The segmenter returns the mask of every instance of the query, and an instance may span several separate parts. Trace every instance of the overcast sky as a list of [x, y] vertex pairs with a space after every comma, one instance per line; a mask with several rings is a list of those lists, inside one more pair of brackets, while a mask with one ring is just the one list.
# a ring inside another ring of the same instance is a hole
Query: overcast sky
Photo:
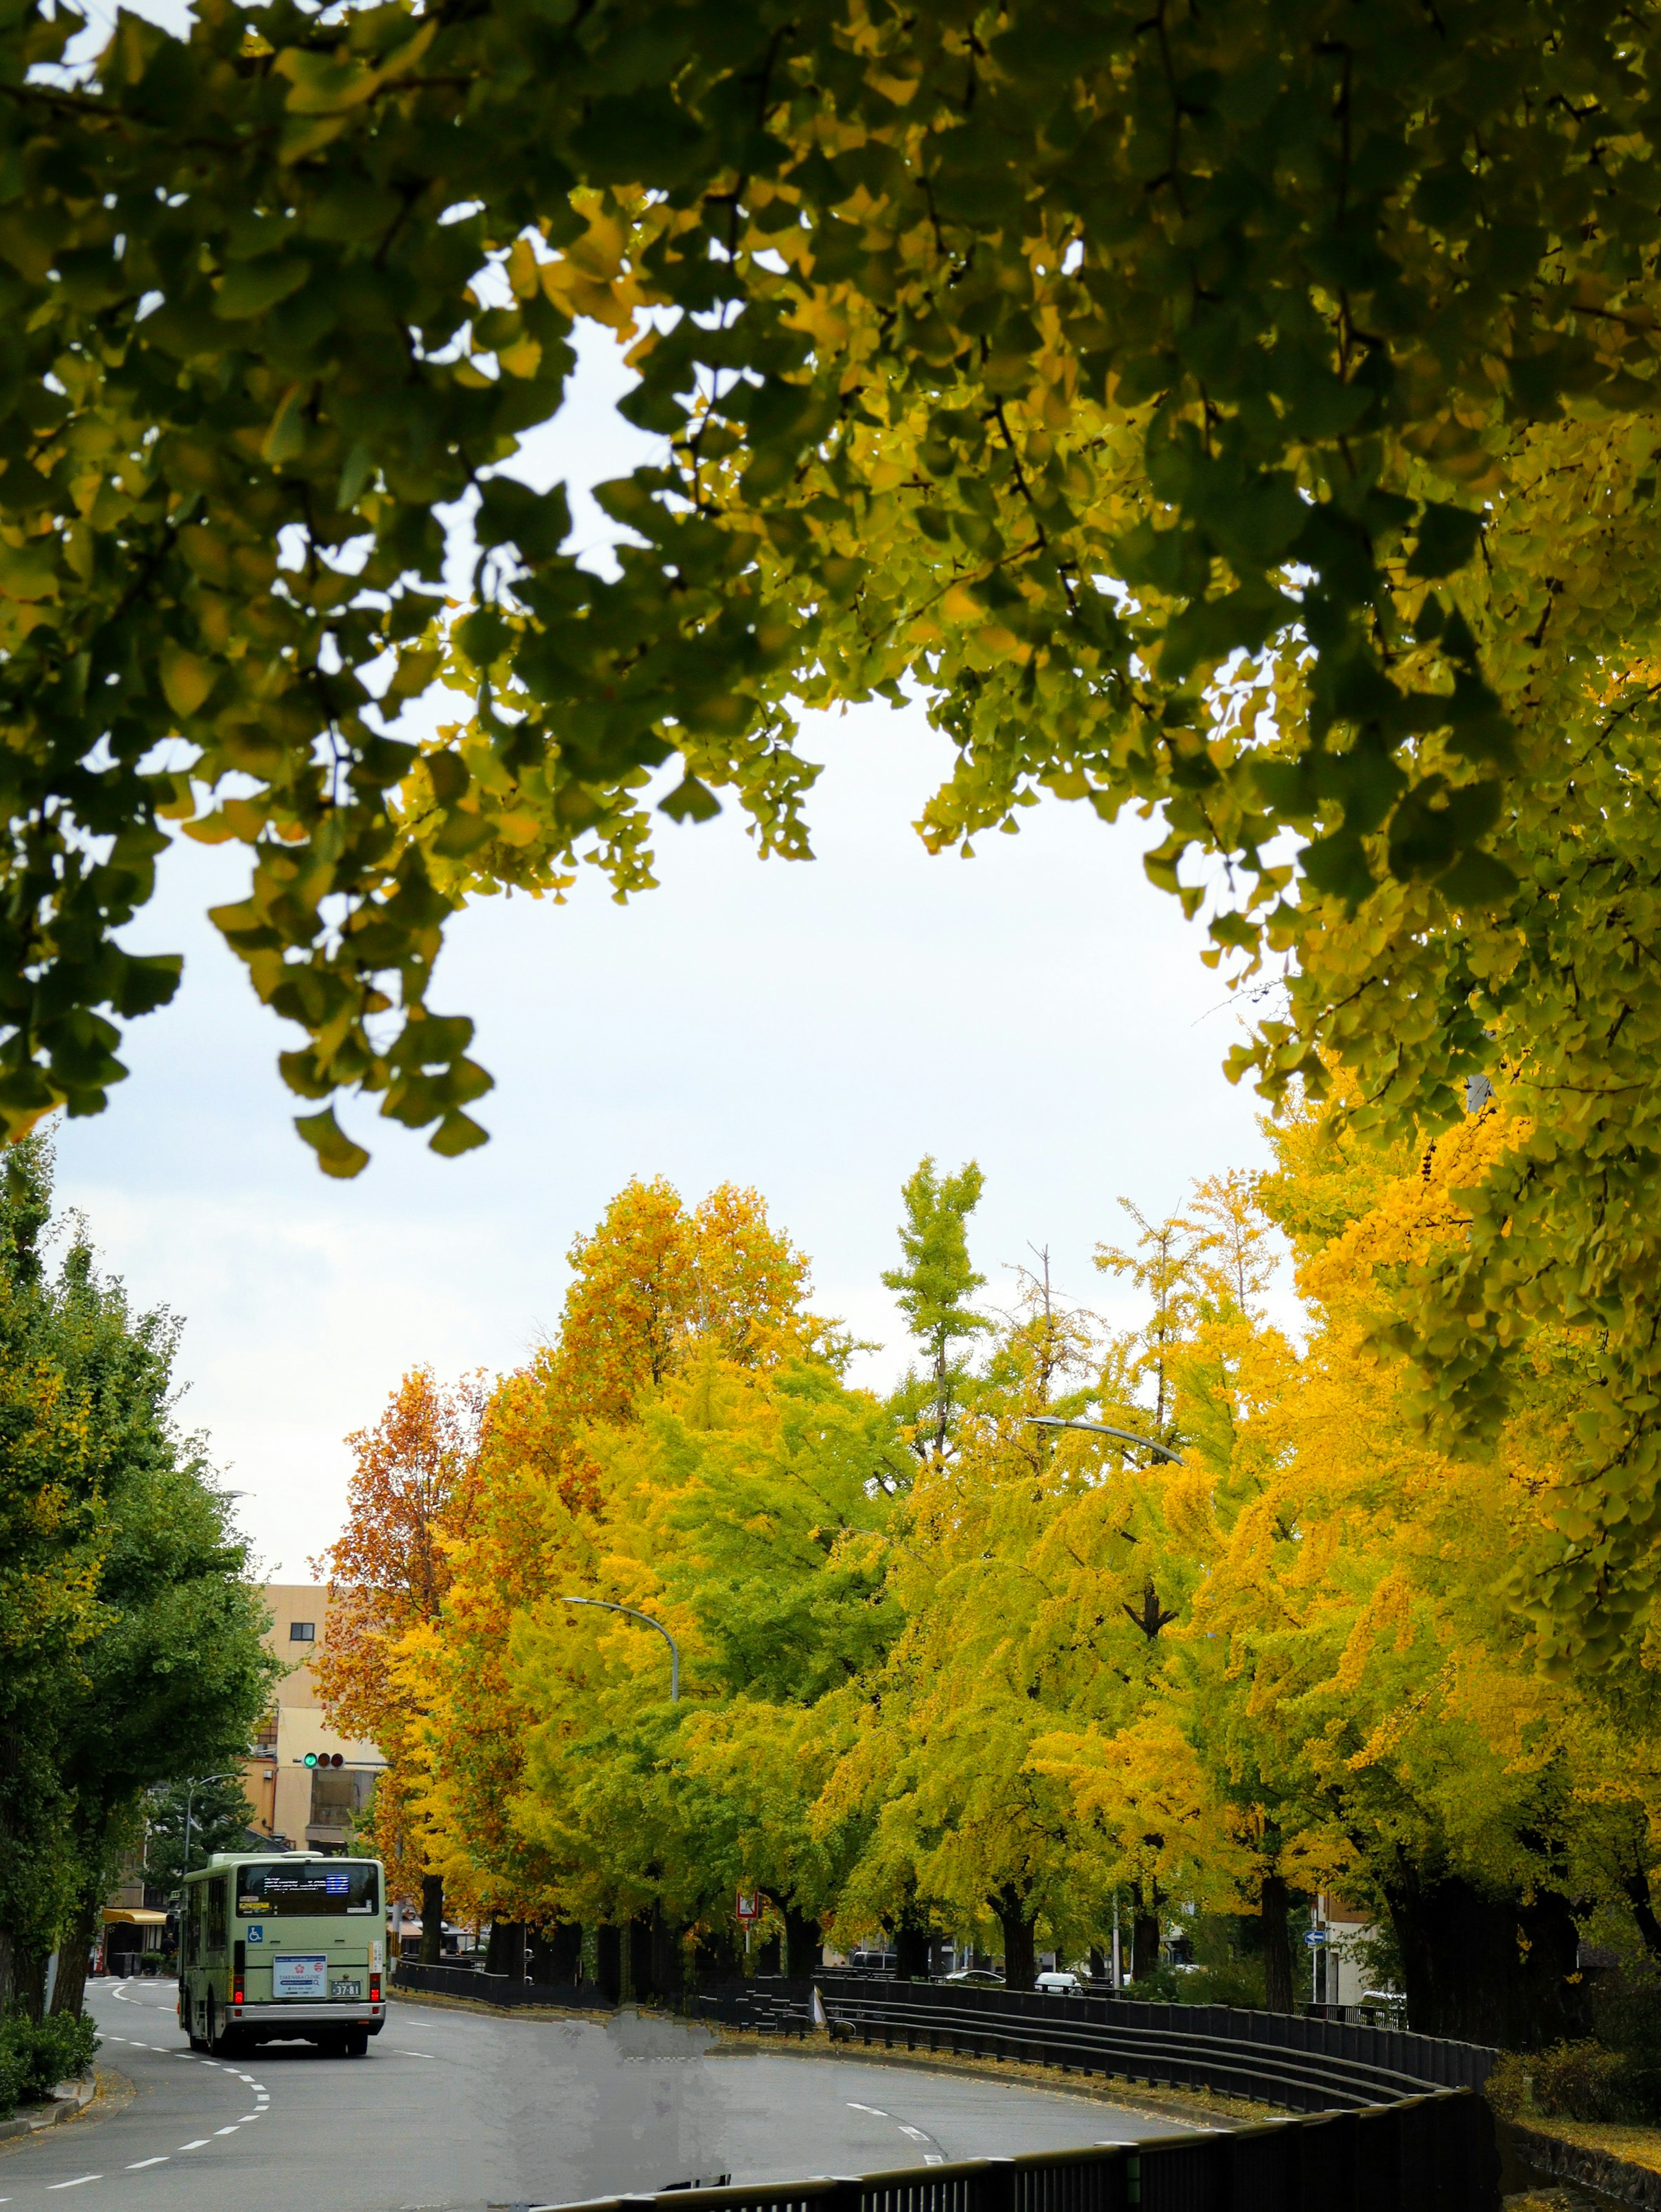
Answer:
[[[1049, 1244], [1059, 1285], [1081, 1303], [1109, 1304], [1092, 1248], [1126, 1234], [1119, 1194], [1152, 1212], [1173, 1208], [1196, 1176], [1262, 1158], [1255, 1100], [1219, 1072], [1239, 1023], [1175, 902], [1147, 884], [1139, 860], [1158, 829], [1053, 803], [1025, 814], [1021, 836], [984, 837], [973, 860], [928, 857], [910, 825], [949, 761], [920, 712], [877, 707], [811, 722], [806, 750], [827, 764], [812, 805], [817, 860], [758, 862], [733, 811], [700, 830], [662, 824], [660, 889], [619, 908], [593, 870], [564, 908], [519, 897], [482, 902], [453, 928], [431, 1000], [436, 1012], [471, 1013], [497, 1088], [475, 1111], [493, 1132], [490, 1146], [447, 1163], [390, 1122], [343, 1114], [375, 1158], [355, 1184], [326, 1180], [295, 1134], [275, 1055], [300, 1039], [259, 1006], [203, 909], [242, 893], [237, 849], [179, 843], [164, 866], [161, 897], [126, 939], [138, 949], [184, 951], [186, 980], [174, 1006], [132, 1027], [111, 1110], [59, 1131], [59, 1197], [87, 1212], [94, 1243], [137, 1301], [183, 1316], [181, 1420], [205, 1432], [271, 1578], [297, 1580], [339, 1528], [350, 1460], [344, 1434], [374, 1419], [403, 1370], [426, 1361], [444, 1375], [514, 1365], [557, 1323], [569, 1244], [630, 1176], [667, 1175], [691, 1203], [723, 1179], [755, 1186], [814, 1264], [816, 1303], [884, 1344], [859, 1379], [885, 1380], [908, 1352], [879, 1272], [895, 1262], [899, 1186], [926, 1152], [950, 1169], [972, 1156], [988, 1177], [971, 1246], [995, 1300], [1031, 1245]], [[526, 453], [526, 475], [588, 483], [630, 466], [641, 444], [610, 412], [619, 381], [607, 343], [557, 425]], [[577, 501], [578, 539], [598, 540], [597, 509]]]

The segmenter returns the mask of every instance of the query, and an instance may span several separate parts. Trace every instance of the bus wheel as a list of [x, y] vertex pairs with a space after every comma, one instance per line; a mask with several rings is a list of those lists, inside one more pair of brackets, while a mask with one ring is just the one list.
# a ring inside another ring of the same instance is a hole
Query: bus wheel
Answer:
[[367, 2028], [357, 2027], [346, 2031], [341, 2048], [347, 2057], [362, 2057], [367, 2054], [368, 2045], [368, 2035]]

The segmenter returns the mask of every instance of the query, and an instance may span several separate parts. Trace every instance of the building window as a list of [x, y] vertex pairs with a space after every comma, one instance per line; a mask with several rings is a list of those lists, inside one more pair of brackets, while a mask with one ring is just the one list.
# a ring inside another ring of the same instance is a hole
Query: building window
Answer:
[[278, 1742], [278, 1721], [277, 1712], [273, 1710], [263, 1720], [254, 1738], [252, 1748], [255, 1756], [274, 1757], [277, 1752]]
[[314, 1622], [296, 1620], [290, 1623], [289, 1631], [289, 1641], [309, 1644], [315, 1641], [315, 1626]]

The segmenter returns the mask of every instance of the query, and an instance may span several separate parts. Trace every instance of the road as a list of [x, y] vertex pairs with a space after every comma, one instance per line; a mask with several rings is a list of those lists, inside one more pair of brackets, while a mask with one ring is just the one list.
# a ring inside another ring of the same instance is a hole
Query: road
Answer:
[[1101, 2103], [964, 2076], [774, 2055], [713, 2055], [706, 2030], [628, 2013], [609, 2022], [526, 2021], [393, 2002], [386, 2029], [360, 2061], [322, 2057], [303, 2044], [264, 2045], [252, 2058], [217, 2061], [190, 2051], [174, 2019], [173, 1984], [136, 1980], [89, 1984], [88, 2002], [104, 2040], [98, 2060], [131, 2078], [137, 2093], [123, 2112], [76, 2121], [0, 2148], [0, 2204], [28, 2212], [477, 2212], [661, 2189], [673, 2183], [849, 2172], [1183, 2130]]

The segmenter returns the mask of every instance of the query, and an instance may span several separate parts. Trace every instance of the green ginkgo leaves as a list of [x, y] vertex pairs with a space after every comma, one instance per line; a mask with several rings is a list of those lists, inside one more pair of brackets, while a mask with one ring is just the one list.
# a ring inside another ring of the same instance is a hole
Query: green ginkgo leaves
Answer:
[[[149, 896], [167, 823], [248, 848], [248, 892], [216, 915], [262, 999], [301, 1034], [282, 1063], [329, 1172], [362, 1165], [330, 1102], [356, 1092], [450, 1153], [478, 1141], [484, 1073], [428, 1009], [447, 919], [480, 887], [562, 894], [586, 858], [624, 895], [651, 884], [652, 774], [678, 757], [663, 811], [697, 821], [736, 803], [765, 851], [805, 855], [811, 767], [793, 747], [797, 705], [924, 694], [958, 762], [921, 825], [934, 847], [1012, 824], [1042, 793], [1160, 814], [1153, 878], [1210, 912], [1214, 955], [1285, 971], [1285, 995], [1238, 1055], [1270, 1094], [1348, 1065], [1367, 1115], [1433, 1122], [1457, 1109], [1454, 1071], [1483, 1060], [1533, 1070], [1565, 1135], [1446, 1293], [1500, 1359], [1511, 1315], [1575, 1299], [1644, 1367], [1643, 1318], [1609, 1275], [1596, 1162], [1661, 1146], [1649, 946], [1656, 690], [1657, 11], [1602, 0], [1474, 0], [1445, 21], [1399, 0], [1219, 0], [1202, 11], [1035, 0], [886, 12], [859, 0], [603, 0], [578, 16], [500, 4], [446, 13], [398, 0], [328, 21], [288, 1], [205, 0], [184, 38], [126, 17], [73, 88], [42, 78], [74, 25], [26, 9], [0, 39], [0, 763], [5, 820], [0, 1115], [14, 1133], [58, 1103], [94, 1112], [120, 1072], [114, 1023], [146, 997], [106, 953]], [[660, 441], [650, 462], [600, 495], [621, 535], [609, 564], [574, 544], [565, 495], [522, 481], [518, 441], [559, 413], [583, 318], [617, 332], [640, 380], [623, 411]], [[388, 728], [438, 680], [468, 701], [417, 752]], [[459, 516], [474, 528], [471, 606], [446, 608], [447, 552]]]

